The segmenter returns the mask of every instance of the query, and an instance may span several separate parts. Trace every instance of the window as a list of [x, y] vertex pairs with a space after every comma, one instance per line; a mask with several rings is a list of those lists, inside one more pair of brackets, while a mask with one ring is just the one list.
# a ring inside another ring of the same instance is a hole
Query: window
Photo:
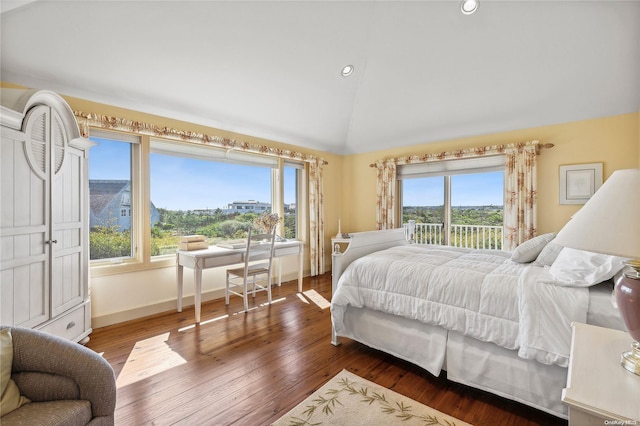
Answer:
[[277, 212], [285, 218], [282, 234], [289, 238], [298, 237], [301, 224], [299, 202], [304, 172], [303, 163], [262, 155], [223, 149], [194, 143], [171, 141], [144, 135], [136, 135], [91, 128], [89, 138], [98, 144], [90, 151], [89, 173], [90, 181], [90, 248], [93, 271], [98, 275], [171, 265], [175, 260], [175, 252], [180, 236], [190, 234], [204, 234], [212, 245], [220, 240], [244, 238], [255, 217], [264, 212]]
[[302, 175], [304, 168], [303, 164], [295, 162], [285, 161], [283, 169], [284, 173], [284, 196], [283, 200], [284, 224], [283, 236], [286, 238], [299, 238], [299, 197]]
[[495, 156], [399, 166], [398, 173], [402, 207], [403, 224], [407, 224], [410, 219], [415, 221], [414, 241], [426, 244], [440, 244], [474, 248], [502, 249], [504, 174], [504, 156]]
[[117, 259], [132, 259], [136, 254], [135, 222], [131, 220], [131, 210], [135, 211], [136, 206], [131, 203], [131, 191], [135, 189], [135, 179], [132, 178], [136, 169], [133, 162], [140, 145], [140, 138], [131, 135], [92, 129], [90, 133], [90, 139], [97, 144], [91, 149], [89, 159], [90, 233], [90, 261], [101, 261]]
[[244, 238], [255, 217], [264, 211], [271, 211], [271, 170], [278, 165], [276, 158], [233, 152], [227, 153], [223, 150], [204, 146], [155, 140], [151, 140], [149, 168], [150, 172], [150, 216], [151, 256], [174, 254], [181, 235], [204, 234], [211, 245], [222, 240]]
[[417, 224], [414, 240], [428, 244], [444, 244], [443, 228], [445, 221], [445, 189], [443, 176], [436, 177], [427, 177], [402, 180], [402, 209], [403, 223], [408, 223], [409, 220], [415, 220]]

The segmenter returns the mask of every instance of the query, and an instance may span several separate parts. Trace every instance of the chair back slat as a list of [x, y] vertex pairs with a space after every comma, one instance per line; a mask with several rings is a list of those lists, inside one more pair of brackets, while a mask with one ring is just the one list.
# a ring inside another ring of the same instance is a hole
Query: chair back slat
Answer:
[[[273, 257], [275, 238], [275, 226], [273, 230], [270, 234], [263, 233], [255, 234], [254, 235], [250, 227], [248, 231], [246, 252], [245, 253], [245, 267], [247, 267], [251, 261], [268, 259], [270, 269]], [[260, 253], [260, 257], [256, 260], [256, 253]], [[267, 258], [262, 256], [268, 252]]]
[[[227, 270], [225, 297], [225, 303], [229, 305], [229, 295], [234, 294], [243, 297], [245, 313], [249, 310], [247, 294], [249, 291], [249, 277], [251, 277], [251, 293], [255, 298], [256, 291], [266, 290], [268, 294], [268, 302], [270, 305], [272, 301], [271, 290], [271, 273], [275, 244], [275, 226], [270, 234], [253, 234], [250, 227], [248, 233], [243, 268]], [[264, 276], [262, 285], [256, 280], [258, 276]], [[242, 278], [242, 283], [231, 282], [237, 278]], [[249, 264], [255, 261], [262, 261], [262, 263]]]

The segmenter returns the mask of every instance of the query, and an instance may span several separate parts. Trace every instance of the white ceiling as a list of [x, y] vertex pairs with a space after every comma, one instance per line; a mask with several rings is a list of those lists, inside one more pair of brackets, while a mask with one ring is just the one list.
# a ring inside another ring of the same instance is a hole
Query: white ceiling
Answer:
[[[479, 11], [467, 17], [460, 12], [459, 0], [435, 1], [75, 1], [1, 1], [1, 80], [54, 92], [333, 153], [348, 154], [639, 111], [640, 104], [640, 1], [481, 1]], [[345, 79], [339, 72], [347, 63], [356, 66], [353, 75]]]

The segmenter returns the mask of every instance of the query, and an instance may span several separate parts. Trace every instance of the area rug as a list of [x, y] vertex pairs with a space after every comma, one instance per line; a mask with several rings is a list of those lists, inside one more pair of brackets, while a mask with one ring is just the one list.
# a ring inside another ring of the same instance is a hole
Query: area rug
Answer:
[[275, 426], [330, 425], [391, 425], [395, 424], [414, 425], [472, 426], [468, 424], [358, 376], [343, 369], [342, 371], [310, 396], [274, 423]]

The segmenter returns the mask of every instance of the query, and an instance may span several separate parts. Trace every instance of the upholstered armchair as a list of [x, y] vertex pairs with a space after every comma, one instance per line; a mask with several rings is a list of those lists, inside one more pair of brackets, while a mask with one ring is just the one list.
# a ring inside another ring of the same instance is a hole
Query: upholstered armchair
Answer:
[[95, 352], [79, 344], [42, 332], [30, 329], [15, 327], [1, 327], [10, 328], [13, 347], [13, 356], [11, 370], [11, 378], [16, 384], [20, 394], [31, 401], [8, 413], [0, 418], [0, 422], [3, 426], [16, 425], [113, 425], [116, 400], [116, 388], [114, 372], [106, 360]]

